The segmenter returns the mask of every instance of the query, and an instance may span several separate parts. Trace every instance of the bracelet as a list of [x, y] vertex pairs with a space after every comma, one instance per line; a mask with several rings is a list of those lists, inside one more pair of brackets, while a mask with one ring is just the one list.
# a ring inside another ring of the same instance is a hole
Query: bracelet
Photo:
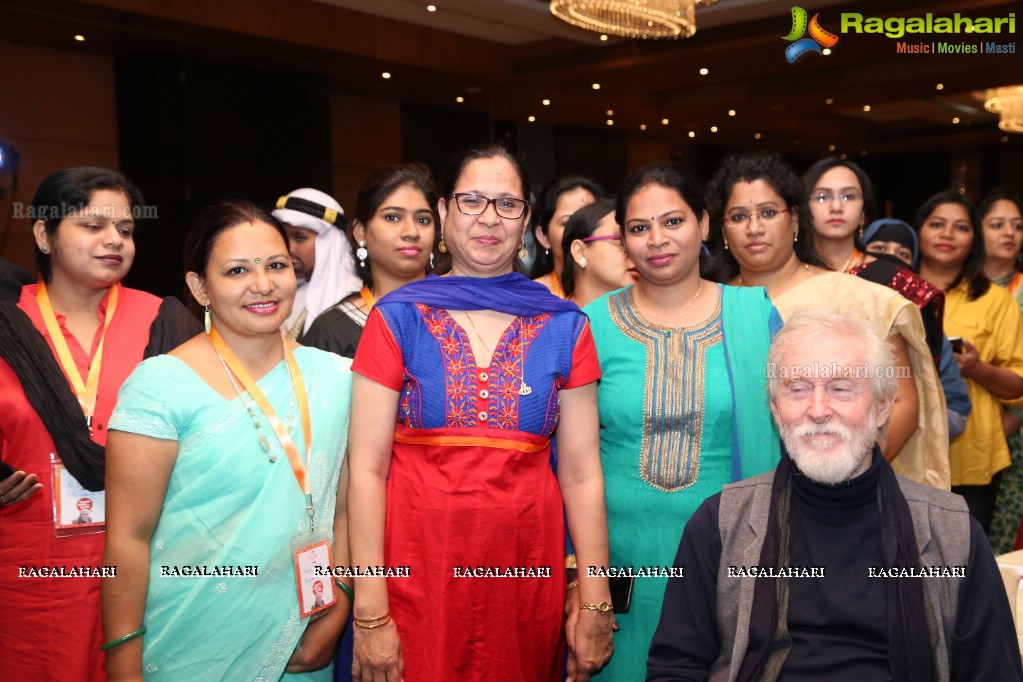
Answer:
[[581, 603], [579, 607], [582, 609], [592, 610], [597, 611], [602, 614], [613, 613], [613, 605], [604, 601], [597, 603]]
[[104, 644], [100, 646], [100, 651], [106, 651], [121, 645], [133, 639], [141, 636], [145, 634], [147, 629], [144, 623], [141, 627], [134, 631]]
[[384, 621], [390, 618], [390, 613], [389, 611], [383, 615], [378, 617], [364, 618], [359, 618], [353, 617], [354, 624], [373, 624], [382, 621]]
[[[391, 616], [388, 612], [381, 621], [373, 624], [366, 624], [364, 620], [361, 623], [359, 619], [354, 619], [354, 625], [359, 628], [369, 630], [383, 627], [391, 622]], [[379, 620], [378, 618], [373, 620]]]
[[566, 585], [566, 592], [571, 590], [579, 586], [580, 582], [579, 579], [576, 579]]
[[345, 584], [339, 579], [335, 579], [335, 583], [340, 590], [347, 596], [351, 604], [354, 605], [354, 590], [350, 587]]
[[576, 555], [570, 554], [566, 556], [566, 569], [577, 569], [577, 560]]

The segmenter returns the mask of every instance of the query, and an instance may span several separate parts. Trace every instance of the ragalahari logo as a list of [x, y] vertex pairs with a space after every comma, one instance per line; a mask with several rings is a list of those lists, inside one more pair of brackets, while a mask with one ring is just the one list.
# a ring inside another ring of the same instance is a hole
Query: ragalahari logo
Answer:
[[[790, 34], [782, 39], [792, 42], [785, 50], [786, 59], [789, 63], [793, 63], [809, 52], [815, 52], [821, 55], [821, 48], [830, 48], [838, 43], [838, 36], [822, 28], [819, 23], [819, 13], [814, 15], [808, 22], [806, 10], [801, 7], [791, 7], [792, 25]], [[808, 29], [810, 37], [803, 37]]]

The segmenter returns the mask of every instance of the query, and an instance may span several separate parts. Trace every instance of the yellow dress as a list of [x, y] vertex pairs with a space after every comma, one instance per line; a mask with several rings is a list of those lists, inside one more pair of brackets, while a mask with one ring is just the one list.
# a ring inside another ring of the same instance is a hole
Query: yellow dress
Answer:
[[[961, 336], [977, 348], [980, 360], [1023, 376], [1023, 316], [1011, 294], [1000, 286], [992, 285], [986, 293], [976, 300], [969, 300], [967, 283], [963, 282], [946, 294], [945, 331], [948, 336]], [[952, 484], [978, 486], [990, 483], [993, 475], [1010, 466], [1009, 450], [1001, 423], [1002, 404], [1023, 405], [1023, 396], [1013, 401], [1001, 401], [975, 381], [964, 377], [972, 404], [972, 411], [968, 418], [963, 434], [950, 445]]]

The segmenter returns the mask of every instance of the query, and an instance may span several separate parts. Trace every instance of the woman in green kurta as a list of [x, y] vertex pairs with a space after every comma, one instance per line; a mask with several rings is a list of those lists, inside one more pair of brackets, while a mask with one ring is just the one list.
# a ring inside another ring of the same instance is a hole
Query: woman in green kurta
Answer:
[[623, 187], [616, 211], [626, 248], [641, 277], [635, 285], [598, 299], [587, 307], [603, 373], [598, 388], [601, 428], [601, 454], [605, 480], [612, 567], [655, 574], [635, 578], [629, 612], [616, 614], [620, 629], [615, 636], [615, 654], [598, 680], [643, 680], [649, 643], [658, 621], [667, 576], [686, 520], [705, 498], [720, 491], [724, 484], [767, 471], [777, 464], [780, 449], [766, 400], [766, 358], [769, 341], [781, 322], [762, 289], [740, 290], [701, 279], [699, 264], [702, 244], [708, 233], [708, 217], [698, 184], [670, 166], [652, 166], [631, 176]]

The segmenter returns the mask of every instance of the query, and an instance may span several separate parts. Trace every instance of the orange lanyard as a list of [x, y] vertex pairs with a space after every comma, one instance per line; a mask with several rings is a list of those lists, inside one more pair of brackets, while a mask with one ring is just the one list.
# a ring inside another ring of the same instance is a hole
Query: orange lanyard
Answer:
[[550, 274], [551, 282], [551, 292], [559, 298], [564, 299], [566, 298], [560, 279], [555, 270], [552, 270]]
[[295, 391], [302, 424], [306, 455], [305, 462], [301, 460], [295, 443], [274, 409], [247, 371], [214, 327], [210, 330], [209, 339], [215, 350], [259, 407], [269, 423], [286, 453], [296, 478], [306, 498], [306, 506], [310, 524], [310, 532], [314, 531], [314, 509], [308, 472], [312, 446], [310, 414], [307, 395], [301, 373], [292, 351], [286, 342], [282, 339], [286, 361]]
[[43, 320], [54, 347], [57, 357], [69, 380], [80, 404], [91, 432], [91, 425], [95, 410], [106, 335], [114, 317], [117, 305], [120, 283], [116, 284], [110, 289], [102, 334], [95, 354], [91, 362], [87, 379], [83, 381], [63, 333], [57, 321], [44, 281], [39, 279], [36, 296]]
[[371, 292], [368, 286], [364, 286], [360, 293], [363, 301], [366, 306], [366, 312], [367, 314], [371, 311], [375, 304], [376, 299]]

